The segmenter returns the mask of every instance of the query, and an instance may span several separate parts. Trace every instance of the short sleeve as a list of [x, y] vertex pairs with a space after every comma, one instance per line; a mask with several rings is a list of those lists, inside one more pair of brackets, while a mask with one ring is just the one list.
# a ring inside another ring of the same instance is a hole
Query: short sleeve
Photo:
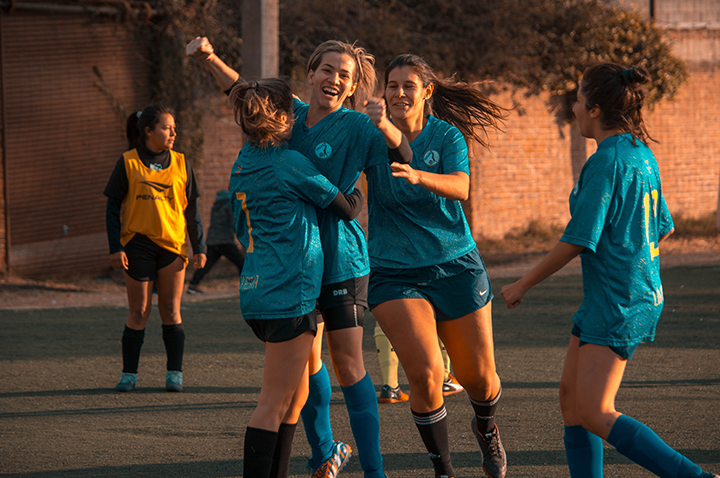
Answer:
[[586, 247], [594, 252], [607, 222], [607, 217], [612, 204], [613, 197], [614, 171], [612, 164], [599, 158], [595, 161], [591, 159], [586, 164], [571, 196], [571, 218], [560, 241]]
[[660, 223], [659, 234], [661, 237], [666, 235], [672, 231], [674, 227], [674, 222], [671, 216], [669, 209], [663, 196], [661, 196], [660, 207]]
[[123, 201], [129, 189], [129, 185], [124, 159], [121, 157], [117, 162], [104, 191], [104, 195], [111, 198], [117, 199]]
[[442, 164], [443, 173], [448, 174], [454, 172], [462, 172], [469, 175], [469, 158], [467, 144], [461, 132], [456, 128], [450, 128], [447, 132], [443, 145]]
[[323, 209], [327, 207], [333, 200], [339, 191], [309, 160], [300, 154], [291, 151], [287, 151], [286, 156], [288, 160], [277, 163], [278, 176], [283, 185], [300, 198], [306, 201], [316, 205]]
[[361, 139], [364, 143], [360, 148], [367, 153], [364, 159], [364, 169], [379, 165], [387, 165], [389, 161], [387, 142], [381, 132], [372, 122], [367, 115], [363, 114], [362, 117], [363, 119], [360, 124], [358, 134]]

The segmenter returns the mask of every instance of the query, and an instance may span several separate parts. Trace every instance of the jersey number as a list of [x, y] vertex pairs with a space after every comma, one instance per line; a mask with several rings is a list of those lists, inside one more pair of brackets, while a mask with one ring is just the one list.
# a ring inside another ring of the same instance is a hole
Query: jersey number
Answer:
[[250, 219], [250, 215], [247, 207], [246, 200], [246, 194], [242, 192], [237, 192], [236, 195], [237, 200], [241, 201], [242, 205], [242, 209], [245, 213], [247, 219], [248, 233], [249, 241], [246, 253], [252, 253], [254, 248], [253, 245], [252, 228]]
[[[652, 260], [659, 255], [659, 248], [657, 243], [650, 241], [650, 193], [645, 193], [644, 198], [645, 227], [647, 240], [650, 248], [651, 260]], [[657, 190], [653, 190], [651, 191], [653, 203], [652, 208], [654, 217], [657, 217], [658, 211], [657, 209], [659, 196]]]

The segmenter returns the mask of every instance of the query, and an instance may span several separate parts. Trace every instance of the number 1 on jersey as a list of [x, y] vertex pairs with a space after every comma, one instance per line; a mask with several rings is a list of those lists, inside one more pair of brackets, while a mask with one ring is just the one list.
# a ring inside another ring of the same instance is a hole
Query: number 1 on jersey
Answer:
[[[645, 192], [644, 199], [645, 225], [646, 231], [646, 237], [650, 248], [651, 260], [652, 260], [659, 255], [659, 249], [658, 245], [650, 240], [650, 194]], [[657, 208], [659, 196], [657, 190], [652, 190], [653, 207], [652, 208], [654, 217], [657, 217]]]
[[252, 229], [249, 212], [247, 207], [246, 200], [246, 194], [243, 192], [237, 192], [236, 195], [237, 200], [241, 201], [242, 205], [242, 209], [245, 213], [247, 219], [248, 233], [249, 241], [246, 253], [252, 253], [254, 248], [253, 245]]

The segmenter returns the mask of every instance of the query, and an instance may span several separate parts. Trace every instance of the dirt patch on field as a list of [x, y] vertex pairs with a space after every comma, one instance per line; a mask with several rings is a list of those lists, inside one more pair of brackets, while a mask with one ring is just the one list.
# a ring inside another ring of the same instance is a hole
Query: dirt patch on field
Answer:
[[[106, 277], [97, 278], [82, 276], [36, 280], [14, 276], [0, 276], [0, 309], [33, 309], [102, 306], [126, 307], [127, 303], [123, 274], [119, 271], [113, 271]], [[517, 244], [489, 244], [485, 250], [479, 245], [491, 278], [519, 277], [539, 262], [552, 245], [552, 241], [533, 246], [524, 246]], [[672, 237], [663, 243], [661, 249], [662, 267], [693, 266], [720, 266], [720, 235], [715, 237]], [[192, 303], [210, 299], [227, 298], [238, 295], [238, 281], [234, 266], [223, 258], [202, 283], [204, 294], [183, 294], [183, 303]], [[580, 262], [576, 259], [563, 269], [559, 274], [580, 274]], [[187, 277], [193, 273], [190, 267]]]

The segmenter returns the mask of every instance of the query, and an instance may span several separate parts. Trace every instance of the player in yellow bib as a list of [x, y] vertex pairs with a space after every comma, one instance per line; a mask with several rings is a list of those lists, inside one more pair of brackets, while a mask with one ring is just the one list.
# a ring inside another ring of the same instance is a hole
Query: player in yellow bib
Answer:
[[180, 313], [181, 298], [188, 255], [187, 236], [192, 244], [195, 269], [203, 268], [206, 259], [203, 230], [197, 204], [198, 190], [192, 170], [184, 155], [171, 150], [176, 136], [174, 117], [163, 107], [151, 106], [140, 112], [134, 113], [128, 118], [127, 135], [130, 148], [117, 163], [104, 192], [108, 196], [106, 222], [112, 265], [125, 271], [129, 313], [122, 339], [123, 369], [120, 381], [115, 388], [119, 391], [131, 391], [137, 389], [138, 365], [147, 322], [151, 311], [153, 282], [157, 282], [158, 304], [167, 356], [166, 390], [171, 391], [182, 391], [182, 364], [185, 336]]

